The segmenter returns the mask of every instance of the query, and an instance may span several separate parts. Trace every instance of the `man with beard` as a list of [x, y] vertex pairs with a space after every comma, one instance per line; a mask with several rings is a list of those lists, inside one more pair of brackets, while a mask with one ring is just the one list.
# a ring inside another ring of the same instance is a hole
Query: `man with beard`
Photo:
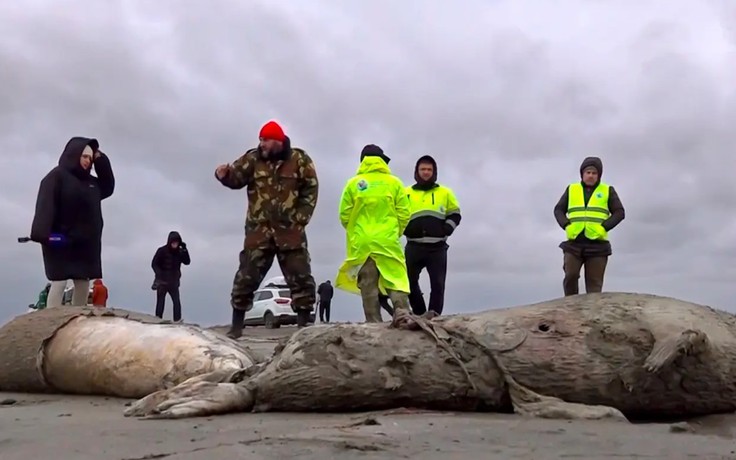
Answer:
[[311, 264], [305, 228], [311, 220], [318, 199], [318, 179], [313, 161], [303, 149], [292, 147], [290, 139], [276, 121], [270, 121], [260, 129], [258, 147], [250, 149], [231, 165], [225, 164], [216, 167], [215, 176], [222, 185], [235, 190], [247, 187], [248, 205], [245, 227], [244, 247], [240, 252], [239, 267], [234, 278], [231, 295], [232, 323], [228, 335], [232, 338], [241, 337], [246, 312], [252, 309], [254, 293], [271, 267], [275, 256], [291, 292], [292, 306], [297, 314], [297, 323], [300, 328], [306, 326], [316, 298], [316, 286], [311, 271]]
[[[439, 316], [443, 310], [447, 264], [448, 245], [447, 240], [461, 222], [461, 216], [458, 201], [453, 191], [448, 186], [437, 184], [437, 163], [430, 155], [424, 155], [416, 162], [414, 174], [416, 183], [406, 189], [411, 208], [411, 218], [404, 232], [407, 239], [405, 254], [411, 291], [409, 297], [413, 312], [417, 315], [426, 314], [430, 317]], [[419, 284], [419, 276], [425, 267], [429, 275], [431, 292], [428, 312]]]

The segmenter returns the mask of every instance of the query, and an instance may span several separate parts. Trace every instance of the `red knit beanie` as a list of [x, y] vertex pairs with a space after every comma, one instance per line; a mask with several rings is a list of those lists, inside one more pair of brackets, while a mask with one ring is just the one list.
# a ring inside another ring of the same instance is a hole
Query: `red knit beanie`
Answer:
[[285, 135], [283, 130], [277, 122], [273, 121], [269, 121], [260, 129], [259, 137], [265, 139], [270, 139], [282, 142], [285, 140]]

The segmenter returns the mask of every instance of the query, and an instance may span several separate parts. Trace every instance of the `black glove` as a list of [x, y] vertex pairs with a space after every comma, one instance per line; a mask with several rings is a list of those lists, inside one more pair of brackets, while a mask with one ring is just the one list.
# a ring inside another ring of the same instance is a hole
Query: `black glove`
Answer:
[[446, 221], [444, 224], [444, 231], [446, 236], [450, 236], [454, 231], [454, 227], [448, 223]]
[[187, 250], [187, 248], [186, 243], [182, 241], [179, 246], [183, 250]]

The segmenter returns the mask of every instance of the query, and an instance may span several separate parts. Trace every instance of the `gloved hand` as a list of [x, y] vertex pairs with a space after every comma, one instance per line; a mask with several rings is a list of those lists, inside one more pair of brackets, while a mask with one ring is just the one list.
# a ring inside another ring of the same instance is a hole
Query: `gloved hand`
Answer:
[[454, 231], [454, 227], [448, 223], [446, 221], [444, 224], [444, 231], [446, 236], [450, 236]]
[[187, 247], [186, 243], [182, 241], [181, 243], [180, 241], [179, 247], [183, 250], [187, 250]]

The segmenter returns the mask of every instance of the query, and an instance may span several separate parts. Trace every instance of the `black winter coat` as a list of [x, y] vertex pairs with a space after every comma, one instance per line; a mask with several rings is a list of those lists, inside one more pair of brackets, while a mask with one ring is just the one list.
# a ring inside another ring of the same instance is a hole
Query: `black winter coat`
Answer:
[[[176, 287], [180, 286], [181, 270], [181, 265], [188, 265], [192, 262], [186, 245], [178, 232], [173, 231], [168, 234], [167, 244], [158, 248], [152, 260], [151, 265], [155, 275], [154, 284], [163, 286]], [[178, 248], [173, 248], [169, 245], [176, 240], [179, 244]]]
[[319, 296], [320, 301], [331, 301], [334, 293], [333, 287], [332, 287], [331, 283], [324, 282], [319, 285], [317, 292]]
[[[39, 187], [30, 238], [41, 244], [45, 271], [48, 280], [53, 281], [102, 278], [101, 257], [101, 242], [103, 223], [101, 201], [111, 196], [114, 191], [115, 181], [109, 158], [103, 153], [99, 151], [99, 157], [92, 163], [97, 177], [91, 175], [91, 168], [85, 171], [80, 164], [81, 155], [85, 147], [89, 145], [93, 152], [98, 153], [99, 144], [96, 139], [81, 137], [73, 137], [68, 142], [60, 157], [58, 164], [42, 180]], [[60, 246], [49, 245], [50, 234], [62, 234], [66, 241]]]

